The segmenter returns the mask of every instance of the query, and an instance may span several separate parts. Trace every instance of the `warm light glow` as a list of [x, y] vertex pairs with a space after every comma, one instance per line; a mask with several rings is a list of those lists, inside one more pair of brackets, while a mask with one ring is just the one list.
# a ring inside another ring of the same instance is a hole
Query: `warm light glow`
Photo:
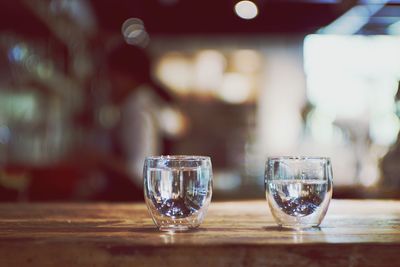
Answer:
[[165, 85], [169, 88], [176, 93], [180, 95], [184, 95], [188, 93], [192, 84], [193, 76], [193, 67], [192, 63], [181, 54], [172, 52], [174, 53], [169, 53], [162, 57], [158, 63], [156, 69], [156, 75], [159, 80]]
[[226, 73], [223, 78], [222, 86], [218, 92], [219, 97], [224, 101], [229, 103], [236, 104], [243, 103], [249, 100], [252, 92], [251, 83], [250, 79], [243, 74], [235, 73]]
[[237, 104], [253, 101], [257, 92], [256, 91], [255, 83], [262, 66], [262, 58], [260, 54], [254, 50], [246, 49], [238, 50], [234, 50], [229, 53], [214, 49], [206, 49], [190, 53], [170, 52], [161, 56], [155, 66], [155, 77], [165, 86], [178, 95], [183, 96], [188, 95], [201, 98], [205, 101], [214, 100], [220, 100], [228, 103]]
[[203, 50], [196, 55], [194, 65], [194, 86], [199, 94], [208, 92], [212, 93], [220, 87], [221, 85], [223, 75], [226, 65], [226, 61], [224, 56], [219, 52], [215, 50]]
[[181, 136], [186, 132], [187, 128], [187, 124], [184, 116], [179, 110], [169, 107], [163, 108], [159, 116], [160, 125], [164, 132], [169, 136], [173, 137], [177, 137]]
[[253, 73], [259, 71], [261, 68], [262, 63], [262, 59], [260, 54], [254, 50], [246, 49], [241, 49], [243, 50], [238, 50], [233, 53], [232, 56], [232, 64], [235, 69], [236, 70], [240, 72], [247, 73]]
[[240, 18], [248, 20], [255, 18], [258, 14], [258, 9], [255, 3], [254, 3], [250, 1], [239, 1], [235, 6], [235, 12]]

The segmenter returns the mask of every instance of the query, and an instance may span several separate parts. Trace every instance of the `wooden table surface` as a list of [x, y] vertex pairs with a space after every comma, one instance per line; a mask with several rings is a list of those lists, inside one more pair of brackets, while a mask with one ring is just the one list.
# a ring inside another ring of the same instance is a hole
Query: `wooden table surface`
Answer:
[[183, 233], [163, 233], [155, 229], [144, 204], [0, 204], [0, 266], [192, 266], [368, 266], [400, 266], [400, 201], [368, 201], [333, 200], [327, 215], [320, 228], [301, 232], [277, 228], [268, 209], [266, 201], [226, 202], [215, 202], [211, 204], [205, 221], [197, 231]]

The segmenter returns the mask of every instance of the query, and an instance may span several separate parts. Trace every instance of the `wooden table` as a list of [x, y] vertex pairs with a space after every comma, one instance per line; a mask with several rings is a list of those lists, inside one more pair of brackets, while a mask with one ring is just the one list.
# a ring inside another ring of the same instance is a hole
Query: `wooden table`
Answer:
[[156, 231], [144, 204], [0, 204], [0, 266], [169, 266], [308, 266], [400, 266], [400, 201], [355, 201], [333, 200], [328, 213], [320, 229], [299, 232], [276, 228], [265, 201], [231, 202], [212, 203], [205, 221], [200, 229], [194, 232], [170, 234]]

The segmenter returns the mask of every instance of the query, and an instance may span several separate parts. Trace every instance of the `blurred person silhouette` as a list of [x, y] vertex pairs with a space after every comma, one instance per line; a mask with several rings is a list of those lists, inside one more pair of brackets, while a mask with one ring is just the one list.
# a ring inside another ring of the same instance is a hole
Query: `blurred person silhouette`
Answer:
[[[87, 156], [93, 160], [98, 177], [97, 182], [90, 177], [81, 181], [77, 188], [79, 199], [87, 197], [97, 200], [120, 201], [143, 200], [142, 170], [145, 156], [167, 153], [164, 144], [165, 139], [159, 125], [159, 117], [162, 107], [166, 106], [172, 100], [168, 93], [152, 81], [150, 61], [145, 51], [137, 47], [120, 43], [106, 55], [105, 65], [109, 84], [105, 99], [96, 109], [94, 118], [98, 127], [93, 134], [93, 143], [88, 147]], [[97, 191], [89, 192], [90, 184], [97, 184]]]
[[107, 185], [104, 191], [99, 194], [98, 198], [108, 200], [143, 200], [143, 186], [142, 181], [143, 163], [146, 156], [165, 153], [162, 132], [159, 125], [159, 117], [160, 109], [172, 100], [169, 95], [161, 88], [153, 83], [151, 76], [150, 60], [143, 49], [123, 43], [119, 45], [109, 53], [106, 60], [110, 85], [109, 101], [101, 106], [97, 116], [99, 124], [106, 130], [108, 155], [102, 158], [102, 163], [107, 174]]

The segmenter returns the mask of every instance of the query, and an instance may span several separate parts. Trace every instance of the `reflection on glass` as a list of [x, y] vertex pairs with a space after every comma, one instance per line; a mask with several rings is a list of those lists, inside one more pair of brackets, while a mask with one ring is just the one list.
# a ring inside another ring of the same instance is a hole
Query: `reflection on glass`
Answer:
[[278, 225], [285, 227], [299, 229], [314, 227], [319, 225], [323, 219], [327, 211], [332, 195], [332, 172], [330, 160], [326, 158], [288, 157], [281, 157], [277, 158], [269, 158], [266, 165], [265, 178], [266, 197], [273, 216]]
[[199, 227], [204, 218], [211, 200], [212, 190], [212, 175], [211, 162], [209, 157], [192, 156], [162, 156], [158, 157], [150, 157], [146, 158], [143, 172], [144, 176], [144, 189], [146, 204], [154, 222], [161, 231], [184, 231]]

